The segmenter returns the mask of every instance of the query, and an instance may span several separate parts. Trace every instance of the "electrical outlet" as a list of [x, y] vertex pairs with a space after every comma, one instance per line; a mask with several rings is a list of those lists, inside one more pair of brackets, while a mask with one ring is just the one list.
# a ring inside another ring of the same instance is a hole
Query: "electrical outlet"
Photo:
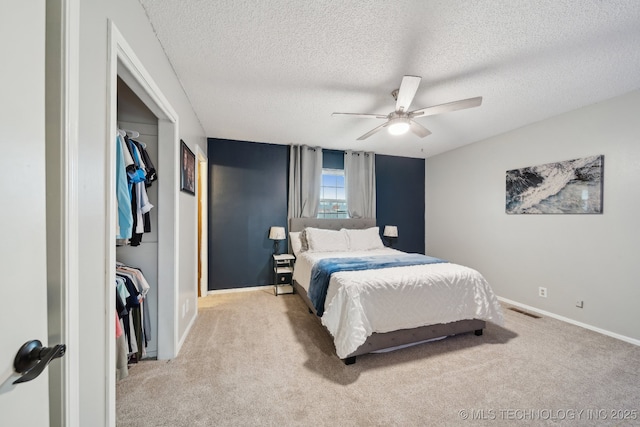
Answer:
[[545, 287], [539, 287], [539, 296], [545, 298], [547, 298], [547, 288]]
[[576, 305], [576, 307], [581, 308], [583, 308], [584, 304], [584, 301], [581, 300], [577, 300]]

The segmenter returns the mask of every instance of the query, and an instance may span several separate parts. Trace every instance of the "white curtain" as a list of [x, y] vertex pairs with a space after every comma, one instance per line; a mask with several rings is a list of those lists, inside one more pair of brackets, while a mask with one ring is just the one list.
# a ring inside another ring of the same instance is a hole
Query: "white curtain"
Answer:
[[354, 152], [348, 149], [344, 155], [344, 162], [345, 184], [348, 212], [351, 218], [376, 218], [376, 194], [375, 171], [375, 154], [371, 152]]
[[313, 218], [317, 217], [319, 204], [322, 172], [322, 149], [319, 147], [314, 147], [291, 145], [290, 156], [289, 188], [288, 209], [288, 218], [302, 217]]

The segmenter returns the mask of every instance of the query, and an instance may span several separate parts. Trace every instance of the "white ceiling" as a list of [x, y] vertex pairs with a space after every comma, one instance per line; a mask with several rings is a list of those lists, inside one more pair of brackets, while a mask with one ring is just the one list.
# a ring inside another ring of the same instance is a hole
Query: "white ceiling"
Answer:
[[[304, 144], [335, 149], [354, 149], [410, 157], [427, 157], [640, 88], [640, 0], [373, 0], [363, 1], [297, 0], [140, 0], [201, 122], [208, 137], [282, 144]], [[399, 86], [403, 74], [423, 77], [410, 110], [470, 97], [484, 96], [481, 107], [416, 119], [433, 133], [422, 139], [410, 133], [399, 137], [381, 131], [362, 142], [355, 139], [384, 121], [331, 116], [331, 112], [390, 113], [396, 104], [390, 93]]]

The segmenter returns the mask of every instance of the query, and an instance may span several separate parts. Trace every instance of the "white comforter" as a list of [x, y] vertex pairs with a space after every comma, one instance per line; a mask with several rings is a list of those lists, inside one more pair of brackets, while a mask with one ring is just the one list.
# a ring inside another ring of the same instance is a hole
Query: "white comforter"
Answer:
[[[322, 321], [334, 338], [337, 356], [345, 358], [359, 347], [374, 332], [386, 332], [440, 323], [447, 323], [467, 319], [481, 319], [502, 325], [504, 321], [500, 305], [490, 286], [480, 273], [470, 268], [450, 263], [433, 264], [360, 271], [348, 271], [335, 273], [331, 276]], [[299, 254], [294, 271], [294, 279], [308, 290], [312, 266], [321, 259], [328, 258], [385, 255], [398, 251], [388, 248], [361, 252], [304, 252]]]

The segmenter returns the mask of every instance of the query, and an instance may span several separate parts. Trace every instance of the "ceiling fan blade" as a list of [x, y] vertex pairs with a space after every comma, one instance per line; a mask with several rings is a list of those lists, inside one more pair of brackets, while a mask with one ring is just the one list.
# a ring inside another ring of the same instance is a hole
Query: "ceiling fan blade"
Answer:
[[331, 114], [333, 115], [331, 116], [341, 115], [345, 115], [353, 117], [364, 118], [365, 118], [385, 119], [389, 116], [385, 115], [374, 114], [358, 113], [343, 113], [335, 112]]
[[439, 114], [464, 109], [480, 106], [482, 102], [482, 97], [476, 97], [474, 98], [464, 99], [434, 106], [428, 107], [410, 112], [409, 114], [411, 118], [417, 117], [421, 117]]
[[381, 130], [387, 126], [388, 126], [389, 122], [385, 122], [385, 123], [375, 128], [358, 138], [356, 139], [359, 140], [363, 140], [367, 138]]
[[416, 135], [422, 138], [423, 138], [431, 134], [431, 131], [415, 121], [411, 120], [410, 123], [410, 130]]
[[403, 77], [397, 96], [395, 112], [407, 112], [411, 103], [413, 100], [416, 93], [422, 77], [414, 76], [407, 76], [409, 75]]

